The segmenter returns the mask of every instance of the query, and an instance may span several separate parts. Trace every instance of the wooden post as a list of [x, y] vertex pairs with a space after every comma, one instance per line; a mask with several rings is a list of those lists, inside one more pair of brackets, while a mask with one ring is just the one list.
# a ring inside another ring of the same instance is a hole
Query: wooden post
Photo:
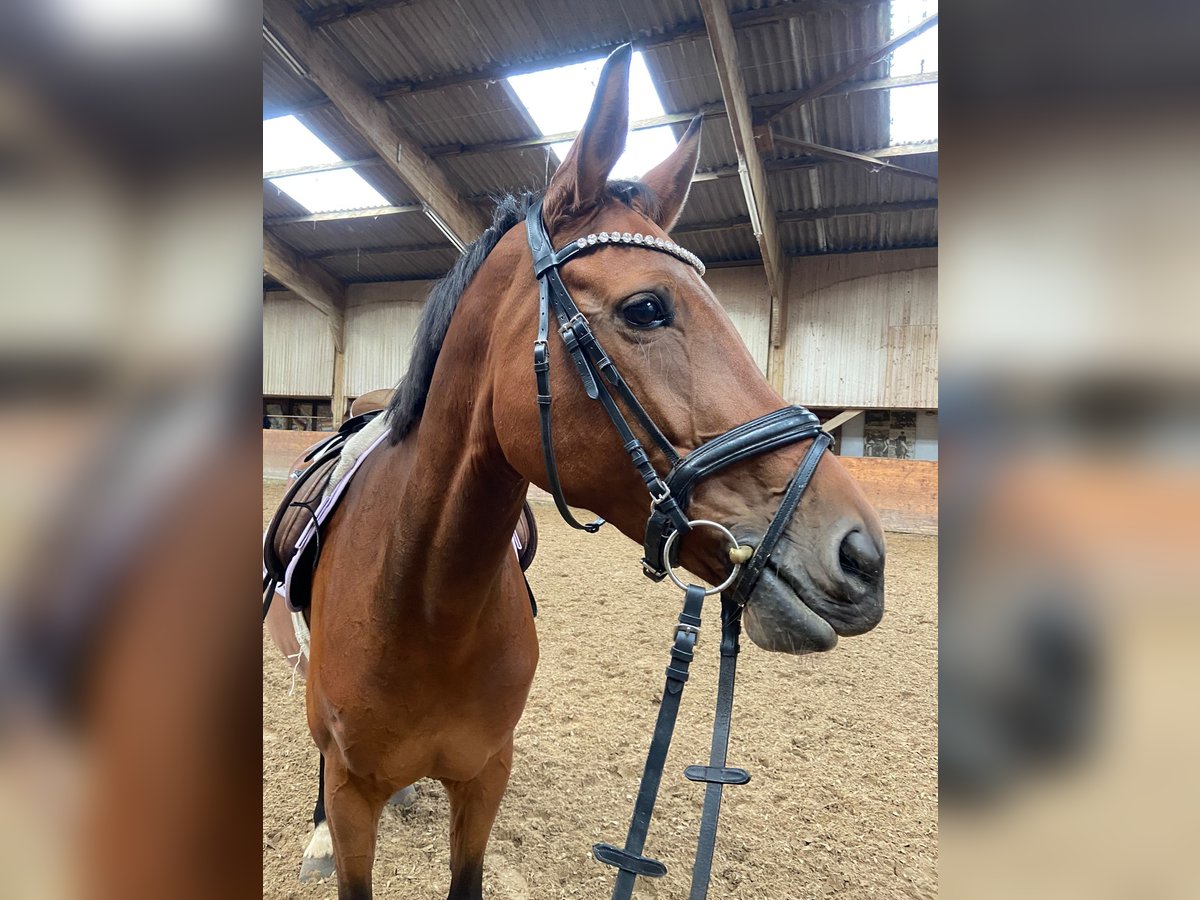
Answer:
[[340, 428], [346, 417], [347, 398], [345, 388], [345, 354], [344, 349], [335, 348], [334, 355], [333, 376], [331, 396], [331, 406], [334, 429]]
[[768, 352], [768, 380], [782, 394], [782, 350], [786, 319], [785, 308], [789, 265], [783, 251], [774, 207], [770, 198], [766, 171], [755, 141], [753, 113], [739, 60], [738, 47], [729, 11], [724, 0], [699, 0], [708, 33], [737, 159], [738, 171], [751, 224], [760, 250], [771, 298], [770, 333]]
[[828, 420], [822, 426], [824, 431], [831, 433], [864, 412], [862, 409], [848, 409]]

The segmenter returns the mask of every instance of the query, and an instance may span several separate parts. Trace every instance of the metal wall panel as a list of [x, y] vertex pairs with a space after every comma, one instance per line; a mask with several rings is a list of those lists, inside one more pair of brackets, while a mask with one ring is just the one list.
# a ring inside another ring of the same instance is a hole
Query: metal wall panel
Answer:
[[[785, 354], [785, 398], [813, 407], [846, 407], [936, 409], [938, 401], [937, 364], [937, 251], [920, 249], [797, 258], [793, 262]], [[346, 321], [346, 392], [350, 397], [397, 383], [407, 367], [412, 341], [431, 281], [410, 281], [350, 285]], [[279, 294], [287, 299], [264, 298], [264, 394], [328, 396], [332, 377], [332, 343], [324, 316], [290, 294]], [[760, 266], [711, 269], [705, 278], [741, 335], [757, 365], [765, 372], [769, 332], [769, 302], [764, 272]]]
[[267, 396], [307, 396], [330, 397], [332, 391], [334, 351], [332, 334], [327, 316], [289, 291], [265, 293], [263, 301], [263, 393]]
[[729, 315], [760, 369], [765, 373], [769, 338], [769, 322], [770, 306], [765, 273], [761, 265], [708, 270], [705, 280]]
[[937, 251], [921, 249], [799, 258], [793, 261], [785, 352], [785, 397], [793, 402], [820, 407], [937, 408], [938, 399], [937, 366]]
[[355, 397], [374, 389], [394, 387], [406, 371], [413, 339], [431, 282], [408, 281], [369, 285], [355, 285], [350, 288], [346, 321], [346, 394]]

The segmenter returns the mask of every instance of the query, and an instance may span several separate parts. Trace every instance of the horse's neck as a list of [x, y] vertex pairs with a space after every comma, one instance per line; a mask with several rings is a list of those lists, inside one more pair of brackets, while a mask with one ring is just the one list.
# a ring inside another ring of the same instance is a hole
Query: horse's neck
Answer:
[[465, 366], [450, 377], [438, 379], [417, 433], [395, 447], [384, 448], [380, 465], [373, 474], [384, 496], [396, 497], [388, 527], [390, 534], [381, 564], [382, 598], [406, 608], [393, 610], [403, 617], [419, 614], [448, 628], [470, 626], [485, 603], [496, 598], [502, 566], [513, 563], [512, 537], [528, 484], [508, 466], [495, 440], [488, 417], [472, 413], [488, 406], [486, 398], [475, 396], [463, 403], [463, 392], [479, 392], [479, 378]]

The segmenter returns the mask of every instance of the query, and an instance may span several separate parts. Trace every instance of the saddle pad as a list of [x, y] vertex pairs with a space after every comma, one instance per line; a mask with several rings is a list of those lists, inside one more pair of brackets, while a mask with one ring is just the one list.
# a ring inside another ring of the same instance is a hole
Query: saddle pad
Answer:
[[[281, 502], [264, 536], [264, 576], [275, 583], [269, 589], [284, 599], [292, 613], [301, 613], [310, 604], [312, 576], [318, 562], [322, 529], [336, 508], [350, 482], [365, 459], [381, 444], [388, 433], [384, 417], [372, 412], [346, 424], [339, 433], [318, 443], [303, 458], [312, 464], [296, 470], [294, 482]], [[537, 530], [532, 511], [526, 501], [511, 539], [523, 572], [532, 563], [537, 547]]]
[[[292, 556], [287, 565], [282, 585], [288, 608], [296, 612], [307, 606], [311, 593], [311, 578], [319, 553], [320, 531], [337, 506], [354, 475], [369, 455], [383, 443], [388, 434], [384, 430], [357, 458], [354, 463], [336, 483], [326, 489], [320, 503], [313, 508], [297, 509], [305, 521], [300, 525]], [[330, 460], [317, 463], [323, 467], [327, 465], [331, 475], [341, 456], [333, 456]], [[314, 477], [313, 482], [325, 489], [324, 480]], [[314, 492], [313, 499], [321, 494], [319, 490]]]

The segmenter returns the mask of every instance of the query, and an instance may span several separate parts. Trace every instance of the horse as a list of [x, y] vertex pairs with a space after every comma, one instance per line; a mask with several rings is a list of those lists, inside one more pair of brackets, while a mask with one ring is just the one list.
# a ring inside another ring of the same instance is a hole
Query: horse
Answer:
[[[332, 877], [335, 873], [332, 844], [324, 804], [324, 761], [322, 757], [318, 771], [316, 798], [313, 811], [313, 832], [303, 854], [299, 876], [301, 883]], [[293, 668], [294, 677], [306, 678], [308, 670], [308, 657], [297, 636], [292, 616], [281, 596], [279, 601], [271, 604], [264, 621], [269, 636], [277, 651]], [[523, 572], [531, 565], [537, 550], [537, 528], [532, 509], [525, 503], [513, 537], [514, 548]], [[380, 389], [357, 396], [350, 408], [351, 418], [386, 410], [393, 393], [393, 389]], [[295, 481], [315, 460], [314, 450], [325, 443], [322, 439], [296, 456], [289, 468], [289, 481]], [[411, 784], [395, 791], [388, 801], [388, 806], [398, 810], [410, 809], [416, 803], [416, 790]]]
[[[449, 900], [481, 899], [484, 854], [512, 765], [514, 729], [522, 714], [538, 660], [538, 643], [526, 590], [510, 539], [530, 482], [551, 491], [566, 516], [569, 506], [593, 510], [631, 539], [650, 541], [646, 521], [665, 514], [668, 547], [645, 564], [652, 573], [675, 562], [714, 585], [738, 576], [737, 544], [758, 545], [740, 578], [746, 634], [765, 650], [800, 653], [831, 649], [839, 638], [874, 628], [882, 616], [885, 546], [879, 518], [815, 429], [799, 440], [782, 398], [769, 386], [701, 274], [700, 261], [667, 238], [687, 199], [700, 148], [700, 120], [693, 121], [668, 157], [637, 181], [608, 181], [628, 134], [628, 45], [606, 60], [584, 128], [542, 193], [502, 199], [489, 226], [432, 291], [420, 322], [408, 370], [389, 406], [390, 436], [364, 461], [325, 530], [309, 608], [312, 647], [305, 701], [309, 728], [326, 764], [326, 797], [340, 900], [370, 899], [377, 820], [391, 793], [425, 776], [442, 781], [451, 806]], [[675, 497], [659, 472], [719, 444], [723, 466]], [[547, 308], [562, 311], [564, 294], [574, 298], [579, 313], [563, 319], [550, 354]], [[621, 427], [612, 390], [618, 390], [638, 425]], [[606, 426], [594, 398], [600, 399], [615, 428]], [[701, 527], [703, 519], [729, 526]]]

